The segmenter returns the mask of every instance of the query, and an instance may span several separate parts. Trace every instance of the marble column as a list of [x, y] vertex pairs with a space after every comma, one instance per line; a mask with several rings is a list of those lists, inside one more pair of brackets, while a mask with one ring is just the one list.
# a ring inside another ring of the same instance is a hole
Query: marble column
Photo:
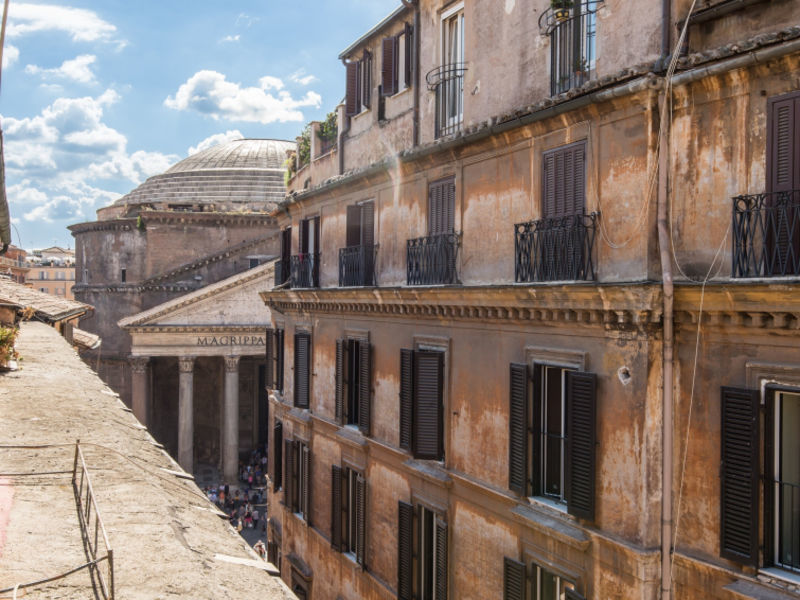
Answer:
[[234, 484], [237, 483], [239, 451], [239, 356], [224, 356], [225, 368], [224, 393], [224, 414], [223, 437], [224, 441], [223, 454], [223, 478], [226, 483]]
[[179, 368], [179, 394], [178, 427], [178, 461], [181, 467], [189, 474], [193, 474], [193, 437], [194, 433], [193, 422], [193, 371], [195, 358], [191, 356], [183, 356], [178, 358]]
[[148, 366], [149, 358], [141, 356], [130, 356], [129, 361], [131, 368], [131, 385], [132, 409], [134, 414], [141, 424], [147, 427], [150, 419], [149, 410], [150, 399], [149, 397]]

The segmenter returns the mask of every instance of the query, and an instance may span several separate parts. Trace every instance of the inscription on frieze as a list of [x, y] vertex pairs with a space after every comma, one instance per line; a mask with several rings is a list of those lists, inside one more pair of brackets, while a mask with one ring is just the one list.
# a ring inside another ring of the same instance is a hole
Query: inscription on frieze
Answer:
[[223, 335], [221, 336], [206, 336], [197, 338], [197, 346], [265, 346], [264, 336], [255, 335]]

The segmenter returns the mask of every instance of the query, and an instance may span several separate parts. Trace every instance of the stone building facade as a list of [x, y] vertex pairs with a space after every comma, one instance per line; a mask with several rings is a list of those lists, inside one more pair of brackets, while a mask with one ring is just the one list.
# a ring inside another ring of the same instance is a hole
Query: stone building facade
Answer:
[[260, 294], [273, 315], [267, 338], [271, 463], [269, 549], [285, 580], [300, 597], [433, 599], [796, 598], [800, 531], [795, 412], [800, 401], [799, 282], [800, 180], [800, 30], [797, 2], [644, 0], [632, 6], [619, 0], [570, 3], [409, 0], [344, 52], [347, 98], [340, 110], [339, 176], [314, 178], [314, 161], [275, 215], [283, 237], [275, 289]]
[[[119, 326], [122, 320], [158, 331], [163, 322], [146, 320], [154, 315], [165, 315], [169, 322], [177, 306], [194, 304], [202, 290], [230, 290], [242, 285], [241, 274], [251, 269], [261, 269], [280, 252], [276, 220], [269, 214], [285, 194], [284, 171], [285, 152], [295, 145], [284, 141], [247, 139], [228, 142], [192, 155], [146, 182], [108, 207], [98, 210], [98, 220], [69, 227], [76, 240], [76, 297], [96, 307], [92, 317], [82, 320], [81, 327], [102, 337], [102, 348], [81, 355], [138, 415], [177, 458], [179, 451], [178, 381], [197, 373], [194, 388], [184, 388], [184, 404], [190, 408], [194, 397], [199, 398], [196, 410], [205, 415], [181, 446], [186, 450], [181, 464], [190, 472], [196, 462], [222, 466], [225, 383], [226, 373], [236, 374], [237, 400], [247, 427], [241, 438], [228, 436], [229, 446], [237, 450], [240, 442], [245, 450], [260, 442], [253, 422], [263, 395], [258, 380], [264, 349], [248, 342], [244, 348], [214, 348], [214, 352], [193, 352], [198, 344], [176, 339], [174, 346], [146, 354], [132, 346], [132, 331]], [[266, 309], [245, 314], [204, 308], [204, 331], [189, 336], [262, 331], [270, 317]], [[242, 359], [225, 372], [224, 357]], [[183, 423], [193, 423], [193, 409], [184, 415]]]

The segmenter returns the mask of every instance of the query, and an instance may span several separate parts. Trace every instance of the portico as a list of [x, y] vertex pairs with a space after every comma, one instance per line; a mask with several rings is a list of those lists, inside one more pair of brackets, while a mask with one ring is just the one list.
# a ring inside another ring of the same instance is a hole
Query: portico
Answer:
[[258, 445], [266, 443], [267, 402], [264, 381], [265, 330], [271, 317], [257, 293], [273, 283], [272, 263], [255, 268], [120, 321], [120, 326], [130, 333], [132, 339], [131, 366], [133, 411], [136, 416], [190, 474], [198, 462], [220, 466], [225, 482], [235, 482], [240, 456]]

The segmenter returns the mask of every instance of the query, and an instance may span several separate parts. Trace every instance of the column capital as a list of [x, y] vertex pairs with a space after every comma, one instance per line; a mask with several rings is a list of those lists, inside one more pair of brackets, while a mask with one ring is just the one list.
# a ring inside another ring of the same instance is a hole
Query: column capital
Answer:
[[240, 360], [240, 356], [224, 356], [223, 358], [224, 360], [226, 373], [227, 372], [233, 373], [238, 371], [239, 362]]
[[182, 373], [191, 373], [193, 372], [195, 357], [193, 356], [178, 356], [179, 370]]
[[128, 360], [131, 367], [132, 372], [138, 374], [146, 373], [149, 361], [149, 357], [145, 356], [129, 356]]

